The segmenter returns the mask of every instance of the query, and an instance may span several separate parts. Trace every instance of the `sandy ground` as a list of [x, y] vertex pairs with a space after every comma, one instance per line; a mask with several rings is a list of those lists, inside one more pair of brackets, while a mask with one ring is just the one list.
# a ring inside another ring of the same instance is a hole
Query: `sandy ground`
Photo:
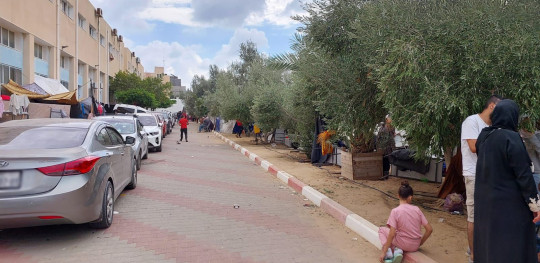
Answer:
[[[247, 149], [311, 186], [357, 214], [378, 226], [384, 226], [392, 208], [396, 207], [400, 202], [396, 199], [397, 191], [403, 179], [392, 177], [385, 181], [347, 180], [340, 176], [340, 166], [324, 166], [320, 168], [312, 165], [306, 159], [305, 155], [295, 151], [282, 145], [255, 145], [253, 137], [236, 138], [233, 134], [223, 134], [228, 138], [233, 140]], [[408, 180], [415, 192], [413, 203], [419, 206], [434, 229], [433, 234], [419, 250], [438, 262], [467, 262], [466, 215], [453, 215], [447, 212], [441, 211], [437, 203], [441, 201], [435, 197], [438, 191], [439, 184], [429, 183], [413, 180]]]

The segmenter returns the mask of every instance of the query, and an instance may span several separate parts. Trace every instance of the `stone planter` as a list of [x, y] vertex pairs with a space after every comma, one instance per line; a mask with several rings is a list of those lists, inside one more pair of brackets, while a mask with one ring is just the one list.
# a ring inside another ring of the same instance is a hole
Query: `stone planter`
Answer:
[[361, 153], [341, 152], [341, 174], [342, 176], [351, 180], [377, 180], [382, 177], [383, 169], [383, 156], [382, 152], [365, 153]]

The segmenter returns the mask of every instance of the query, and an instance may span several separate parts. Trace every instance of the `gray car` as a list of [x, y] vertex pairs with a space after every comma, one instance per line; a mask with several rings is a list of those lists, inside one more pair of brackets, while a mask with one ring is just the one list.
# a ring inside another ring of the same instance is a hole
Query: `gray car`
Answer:
[[30, 119], [10, 121], [0, 124], [0, 229], [31, 226], [62, 224], [78, 224], [90, 222], [90, 226], [98, 228], [108, 228], [113, 220], [114, 202], [124, 188], [132, 189], [136, 187], [137, 181], [136, 163], [131, 145], [136, 140], [129, 136], [125, 141], [115, 128], [106, 122], [95, 120], [57, 119]]
[[130, 115], [114, 115], [112, 116], [107, 116], [95, 117], [94, 119], [100, 120], [104, 121], [113, 125], [116, 129], [122, 136], [124, 140], [129, 136], [134, 137], [136, 140], [132, 147], [135, 153], [135, 157], [137, 162], [137, 169], [140, 170], [141, 166], [141, 159], [148, 159], [148, 136], [144, 130], [142, 125], [136, 116]]

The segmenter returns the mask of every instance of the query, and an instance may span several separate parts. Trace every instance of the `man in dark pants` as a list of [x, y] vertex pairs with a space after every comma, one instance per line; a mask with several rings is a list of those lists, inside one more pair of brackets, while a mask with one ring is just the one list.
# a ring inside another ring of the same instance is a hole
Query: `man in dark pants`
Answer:
[[187, 131], [187, 127], [189, 124], [188, 120], [185, 115], [179, 120], [180, 127], [181, 129], [180, 140], [176, 143], [180, 144], [183, 139], [185, 133], [185, 141], [188, 142]]

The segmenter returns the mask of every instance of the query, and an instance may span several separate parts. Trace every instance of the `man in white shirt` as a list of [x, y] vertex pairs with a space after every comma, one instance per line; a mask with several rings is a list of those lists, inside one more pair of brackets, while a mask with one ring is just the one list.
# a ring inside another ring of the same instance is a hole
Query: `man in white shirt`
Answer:
[[461, 137], [461, 147], [462, 155], [463, 173], [466, 189], [467, 200], [466, 201], [468, 217], [468, 238], [470, 253], [470, 262], [473, 262], [474, 257], [473, 252], [474, 215], [474, 195], [475, 179], [477, 158], [475, 145], [478, 137], [483, 128], [488, 127], [491, 123], [490, 116], [496, 105], [502, 98], [496, 95], [492, 95], [487, 101], [482, 112], [481, 113], [472, 115], [466, 118], [462, 124]]

